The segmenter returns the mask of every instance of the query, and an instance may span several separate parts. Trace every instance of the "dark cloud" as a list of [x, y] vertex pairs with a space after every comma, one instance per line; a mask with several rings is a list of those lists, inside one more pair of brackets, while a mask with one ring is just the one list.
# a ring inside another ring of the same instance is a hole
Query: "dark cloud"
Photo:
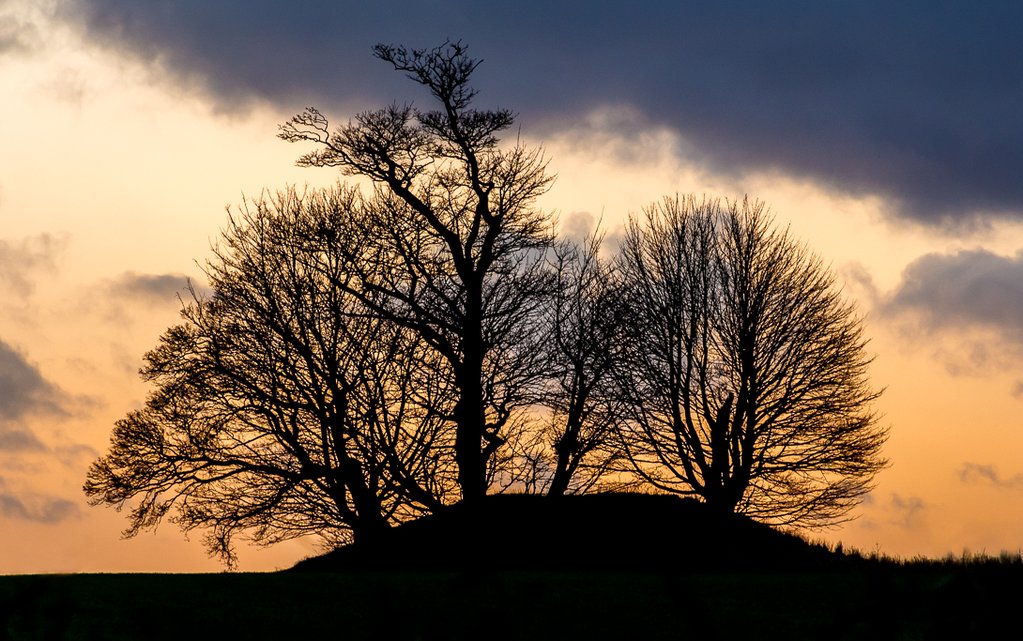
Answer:
[[130, 300], [146, 299], [154, 302], [169, 301], [176, 301], [179, 294], [187, 291], [189, 280], [187, 276], [180, 274], [139, 274], [132, 272], [126, 272], [114, 280], [111, 286], [114, 292], [120, 297]]
[[[1023, 253], [1005, 257], [979, 248], [950, 254], [927, 254], [913, 261], [904, 271], [897, 287], [890, 294], [878, 297], [875, 304], [881, 318], [895, 321], [897, 327], [901, 324], [907, 343], [929, 348], [952, 375], [982, 375], [994, 372], [1019, 372], [1020, 359], [1023, 355]], [[1023, 382], [1017, 382], [1012, 389], [1013, 396], [1023, 395]]]
[[979, 215], [1023, 217], [1023, 62], [1023, 4], [1009, 1], [975, 3], [921, 0], [807, 3], [742, 1], [632, 4], [604, 1], [485, 3], [466, 0], [439, 2], [280, 2], [276, 0], [145, 2], [130, 0], [81, 0], [65, 5], [63, 17], [83, 27], [93, 39], [141, 57], [212, 94], [225, 109], [239, 108], [255, 98], [297, 110], [309, 103], [336, 110], [417, 96], [368, 52], [377, 41], [430, 47], [450, 37], [463, 39], [485, 63], [478, 73], [481, 102], [516, 108], [531, 133], [571, 127], [582, 113], [601, 106], [625, 106], [640, 114], [640, 124], [667, 126], [681, 133], [703, 161], [719, 172], [777, 169], [811, 178], [848, 192], [878, 194], [888, 198], [893, 212], [930, 224], [971, 223]]
[[65, 499], [50, 497], [37, 497], [23, 498], [7, 493], [0, 493], [0, 515], [10, 519], [24, 520], [48, 524], [57, 523], [80, 516], [79, 506], [75, 503]]
[[22, 428], [9, 426], [0, 421], [0, 452], [36, 450], [37, 451], [45, 449], [43, 445], [34, 434]]
[[917, 259], [905, 269], [898, 287], [882, 304], [882, 310], [887, 313], [912, 313], [929, 329], [959, 330], [966, 328], [992, 329], [1019, 348], [1023, 348], [1023, 253], [1012, 256], [1000, 256], [984, 249], [962, 251], [952, 254], [928, 254]]
[[55, 268], [57, 258], [66, 244], [66, 239], [47, 234], [14, 241], [0, 239], [0, 287], [22, 298], [26, 297], [34, 291], [36, 277], [42, 272], [52, 272]]
[[1007, 478], [1002, 478], [993, 465], [986, 465], [971, 463], [964, 463], [959, 472], [960, 480], [965, 483], [984, 483], [992, 485], [999, 488], [1008, 489], [1016, 489], [1023, 488], [1023, 473]]
[[28, 416], [44, 414], [62, 416], [66, 414], [64, 394], [54, 385], [43, 377], [38, 368], [29, 362], [22, 354], [0, 339], [0, 451], [37, 450], [43, 448], [42, 444], [22, 423]]

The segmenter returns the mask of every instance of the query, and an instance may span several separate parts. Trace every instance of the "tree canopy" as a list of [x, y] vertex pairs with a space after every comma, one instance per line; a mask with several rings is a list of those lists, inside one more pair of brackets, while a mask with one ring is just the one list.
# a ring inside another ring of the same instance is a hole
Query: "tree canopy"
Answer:
[[535, 208], [535, 202], [551, 185], [542, 151], [519, 144], [499, 146], [498, 134], [515, 122], [510, 110], [476, 110], [470, 78], [480, 62], [469, 57], [463, 44], [450, 42], [429, 51], [378, 45], [373, 54], [430, 91], [437, 109], [425, 111], [407, 103], [365, 113], [332, 130], [326, 117], [312, 107], [282, 126], [280, 137], [291, 142], [313, 142], [319, 148], [300, 157], [299, 165], [339, 167], [346, 174], [370, 178], [375, 184], [373, 241], [391, 261], [378, 270], [358, 272], [359, 283], [350, 289], [385, 319], [415, 331], [448, 363], [457, 397], [452, 417], [456, 429], [455, 455], [463, 498], [483, 497], [493, 475], [493, 457], [507, 440], [509, 423], [529, 399], [527, 388], [539, 374], [526, 340], [531, 335], [530, 320], [542, 297], [551, 287], [540, 256], [553, 240], [550, 216]]
[[879, 453], [887, 435], [870, 406], [879, 395], [867, 382], [868, 357], [861, 322], [820, 260], [774, 224], [763, 203], [747, 199], [726, 204], [689, 197], [664, 199], [628, 225], [621, 256], [630, 320], [620, 386], [629, 408], [622, 441], [636, 473], [656, 488], [698, 496], [713, 506], [783, 524], [822, 525], [839, 521], [870, 488], [872, 478], [886, 463]]
[[817, 525], [839, 522], [866, 492], [885, 462], [879, 453], [887, 435], [871, 408], [879, 393], [869, 386], [862, 323], [819, 258], [780, 229], [760, 202], [666, 199], [630, 222], [618, 248], [608, 252], [599, 230], [582, 243], [556, 238], [556, 219], [536, 206], [552, 182], [542, 151], [498, 137], [515, 120], [508, 110], [476, 110], [470, 78], [479, 65], [459, 42], [424, 51], [378, 45], [374, 54], [429, 91], [435, 110], [395, 104], [334, 127], [313, 107], [281, 126], [280, 138], [316, 146], [298, 161], [371, 180], [369, 189], [350, 186], [267, 194], [232, 211], [205, 267], [210, 293], [194, 288], [176, 324], [145, 357], [142, 375], [154, 388], [145, 405], [116, 423], [109, 451], [91, 466], [84, 488], [92, 503], [129, 508], [129, 536], [169, 518], [185, 529], [204, 529], [209, 550], [232, 563], [234, 538], [241, 534], [263, 544], [314, 533], [332, 545], [377, 537], [388, 528], [450, 504], [504, 491], [559, 494], [622, 489], [695, 495], [717, 511], [740, 512], [774, 524]]
[[165, 331], [158, 346], [146, 355], [142, 376], [155, 387], [145, 406], [116, 423], [109, 452], [91, 467], [84, 489], [93, 502], [122, 506], [133, 499], [128, 535], [155, 525], [170, 511], [183, 529], [206, 528], [209, 549], [231, 562], [233, 535], [245, 531], [262, 544], [311, 533], [339, 543], [425, 512], [450, 499], [454, 476], [448, 458], [436, 455], [447, 429], [436, 400], [446, 382], [428, 368], [432, 358], [419, 336], [397, 325], [379, 320], [339, 284], [351, 276], [348, 258], [336, 248], [358, 242], [364, 231], [353, 216], [356, 192], [342, 188], [309, 195], [290, 190], [258, 201], [232, 217], [205, 269], [212, 295], [192, 289], [192, 300], [182, 309], [182, 323]]

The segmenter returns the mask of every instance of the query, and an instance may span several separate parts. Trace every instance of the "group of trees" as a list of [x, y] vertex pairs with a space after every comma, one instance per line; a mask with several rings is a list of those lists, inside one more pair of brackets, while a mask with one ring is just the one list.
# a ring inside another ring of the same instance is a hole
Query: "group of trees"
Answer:
[[577, 244], [556, 238], [552, 218], [535, 206], [552, 182], [541, 151], [519, 144], [501, 144], [498, 135], [514, 122], [510, 111], [474, 109], [470, 77], [478, 65], [458, 42], [427, 51], [378, 45], [374, 54], [430, 91], [437, 108], [426, 112], [408, 104], [368, 112], [333, 130], [321, 112], [310, 108], [281, 127], [282, 139], [316, 144], [299, 162], [371, 179], [372, 189], [287, 190], [249, 203], [233, 213], [205, 269], [211, 294], [194, 291], [177, 324], [146, 357], [142, 374], [155, 388], [145, 406], [117, 422], [109, 452], [91, 466], [84, 489], [92, 502], [130, 508], [129, 535], [154, 526], [167, 515], [186, 529], [203, 529], [211, 550], [231, 562], [233, 537], [240, 532], [263, 544], [314, 532], [335, 543], [364, 537], [450, 503], [507, 490], [554, 494], [629, 487], [694, 495], [723, 510], [743, 512], [772, 523], [815, 525], [839, 521], [870, 487], [886, 435], [869, 407], [878, 394], [867, 384], [865, 344], [854, 308], [843, 302], [830, 273], [805, 247], [777, 229], [761, 203], [669, 198], [631, 220], [619, 248], [602, 249], [599, 234]]

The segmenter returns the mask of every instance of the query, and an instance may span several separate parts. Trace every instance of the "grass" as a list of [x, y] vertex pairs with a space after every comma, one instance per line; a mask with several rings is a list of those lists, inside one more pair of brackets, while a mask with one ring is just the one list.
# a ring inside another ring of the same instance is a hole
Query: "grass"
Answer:
[[380, 640], [707, 639], [922, 639], [966, 635], [971, 638], [992, 636], [1005, 625], [1014, 625], [1016, 609], [1023, 595], [1023, 572], [1018, 562], [968, 562], [867, 562], [854, 568], [816, 572], [724, 573], [679, 574], [650, 572], [350, 572], [182, 575], [168, 574], [97, 574], [0, 577], [0, 639], [309, 639]]
[[1023, 560], [1019, 553], [991, 556], [969, 553], [937, 559], [898, 559], [815, 544], [739, 517], [708, 513], [702, 505], [671, 498], [616, 495], [572, 499], [496, 498], [472, 508], [456, 507], [401, 528], [372, 546], [351, 546], [300, 564], [301, 570], [262, 574], [97, 574], [0, 577], [0, 639], [312, 639], [422, 641], [658, 639], [877, 639], [988, 638], [1015, 627], [1016, 609], [1023, 600]]

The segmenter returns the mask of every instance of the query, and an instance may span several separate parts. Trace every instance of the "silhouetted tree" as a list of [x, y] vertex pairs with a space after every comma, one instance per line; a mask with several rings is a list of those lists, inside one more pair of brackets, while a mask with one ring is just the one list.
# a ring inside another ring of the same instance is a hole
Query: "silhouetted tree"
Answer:
[[426, 51], [378, 45], [374, 54], [427, 89], [439, 107], [434, 112], [398, 105], [363, 114], [335, 129], [312, 107], [280, 127], [283, 140], [317, 144], [298, 164], [333, 167], [371, 181], [371, 188], [343, 187], [299, 194], [292, 189], [244, 206], [232, 216], [205, 268], [212, 294], [194, 291], [177, 324], [146, 357], [142, 375], [155, 388], [144, 406], [116, 423], [109, 451], [90, 467], [84, 490], [92, 503], [130, 508], [128, 536], [170, 519], [185, 529], [206, 529], [209, 549], [232, 563], [234, 536], [243, 535], [263, 544], [316, 533], [331, 543], [375, 537], [392, 525], [458, 500], [477, 500], [493, 487], [562, 494], [632, 482], [701, 496], [711, 506], [780, 523], [815, 524], [838, 521], [870, 486], [886, 434], [868, 408], [878, 394], [869, 388], [859, 320], [838, 294], [830, 274], [807, 250], [773, 228], [761, 205], [667, 200], [630, 225], [618, 259], [602, 261], [597, 233], [578, 246], [554, 241], [552, 218], [534, 207], [551, 182], [540, 150], [501, 144], [497, 135], [514, 123], [511, 112], [475, 110], [470, 79], [478, 64], [458, 42]]
[[524, 455], [529, 462], [527, 469], [532, 476], [527, 485], [551, 495], [584, 492], [597, 486], [613, 488], [606, 473], [619, 454], [614, 433], [623, 408], [620, 396], [615, 388], [612, 373], [619, 356], [623, 326], [623, 307], [619, 279], [612, 265], [598, 255], [603, 236], [596, 232], [580, 242], [562, 241], [551, 251], [551, 266], [557, 282], [543, 309], [542, 324], [537, 333], [537, 352], [542, 353], [547, 366], [547, 374], [538, 401], [548, 412], [533, 425]]
[[230, 563], [233, 559], [232, 538], [240, 532], [264, 544], [314, 533], [333, 543], [370, 537], [393, 522], [407, 519], [453, 499], [454, 476], [443, 450], [452, 441], [439, 414], [449, 396], [430, 361], [434, 356], [416, 333], [369, 314], [365, 302], [347, 291], [342, 283], [357, 277], [350, 261], [358, 259], [360, 270], [381, 260], [368, 243], [358, 192], [338, 188], [304, 195], [291, 190], [244, 207], [229, 223], [205, 268], [212, 295], [191, 292], [193, 299], [182, 311], [183, 323], [166, 331], [158, 347], [146, 355], [142, 376], [156, 387], [145, 406], [117, 422], [108, 453], [91, 466], [84, 489], [93, 504], [132, 505], [127, 536], [155, 526], [167, 515], [184, 529], [206, 529], [209, 549]]
[[503, 445], [520, 409], [529, 403], [529, 389], [543, 370], [534, 353], [523, 348], [532, 329], [528, 321], [551, 284], [542, 256], [552, 240], [550, 217], [534, 208], [534, 201], [552, 184], [541, 151], [519, 145], [499, 146], [498, 134], [514, 123], [510, 110], [475, 110], [470, 78], [480, 62], [469, 57], [463, 44], [450, 42], [429, 51], [377, 45], [374, 54], [428, 89], [438, 108], [427, 112], [407, 104], [364, 113], [334, 130], [321, 113], [312, 107], [280, 127], [283, 140], [315, 142], [319, 149], [300, 157], [299, 165], [339, 167], [344, 173], [372, 179], [376, 190], [370, 209], [376, 234], [368, 240], [382, 254], [394, 258], [381, 269], [358, 271], [359, 281], [341, 284], [381, 317], [414, 331], [444, 359], [451, 374], [456, 402], [450, 417], [455, 426], [455, 459], [463, 498], [483, 497], [494, 474], [494, 456]]
[[689, 198], [669, 199], [648, 209], [644, 219], [630, 221], [620, 256], [630, 312], [625, 355], [618, 368], [621, 391], [629, 406], [623, 442], [636, 474], [659, 489], [698, 496], [720, 510], [741, 512], [769, 522], [812, 526], [838, 522], [870, 488], [872, 478], [886, 463], [878, 453], [888, 434], [869, 407], [879, 394], [866, 381], [868, 363], [861, 324], [852, 306], [844, 302], [828, 269], [785, 231], [776, 231], [762, 203], [746, 201], [726, 205]]

